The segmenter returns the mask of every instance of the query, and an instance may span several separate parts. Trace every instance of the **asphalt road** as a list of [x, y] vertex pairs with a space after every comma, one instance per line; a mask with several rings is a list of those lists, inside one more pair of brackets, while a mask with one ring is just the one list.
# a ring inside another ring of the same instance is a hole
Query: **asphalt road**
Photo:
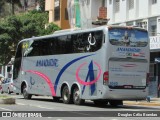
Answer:
[[[74, 116], [74, 120], [87, 119], [97, 120], [97, 116], [99, 120], [120, 120], [125, 119], [129, 120], [142, 119], [144, 118], [139, 118], [144, 116], [146, 120], [152, 117], [152, 118], [156, 120], [158, 119], [154, 116], [152, 115], [160, 114], [160, 106], [149, 106], [131, 105], [124, 104], [126, 105], [115, 107], [111, 107], [113, 106], [107, 105], [102, 107], [98, 106], [95, 106], [92, 101], [86, 101], [84, 105], [80, 106], [79, 106], [72, 104], [63, 104], [63, 102], [61, 101], [57, 102], [53, 102], [53, 101], [52, 97], [44, 96], [33, 96], [31, 100], [25, 100], [22, 95], [16, 95], [12, 94], [11, 96], [15, 98], [16, 98], [16, 104], [14, 105], [0, 105], [0, 111], [3, 112], [15, 112], [15, 117], [17, 117], [16, 114], [17, 113], [21, 112], [21, 114], [27, 114], [27, 115], [33, 112], [36, 113], [41, 116], [50, 119], [48, 118], [53, 118], [57, 120], [69, 120], [73, 118]], [[148, 115], [148, 114], [151, 116], [146, 116], [145, 115], [145, 114]], [[159, 112], [154, 112], [157, 111]]]

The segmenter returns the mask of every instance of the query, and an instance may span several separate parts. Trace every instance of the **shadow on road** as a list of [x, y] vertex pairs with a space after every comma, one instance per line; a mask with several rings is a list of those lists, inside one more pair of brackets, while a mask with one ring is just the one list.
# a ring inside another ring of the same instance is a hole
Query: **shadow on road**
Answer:
[[[115, 107], [108, 104], [107, 104], [103, 106], [99, 106], [95, 105], [92, 101], [87, 101], [82, 105], [81, 106], [87, 107], [100, 108], [109, 109], [109, 108], [117, 110], [120, 109], [124, 109], [128, 110], [126, 109], [131, 110], [129, 109], [135, 110], [139, 110], [143, 109], [144, 110], [145, 109], [150, 110], [154, 111], [152, 110], [160, 110], [160, 106], [159, 108], [157, 107], [147, 106], [133, 105], [135, 104], [131, 105], [122, 105]], [[59, 101], [55, 101], [51, 98], [47, 97], [49, 98], [34, 98], [34, 97], [30, 100], [35, 101], [48, 102], [59, 103], [63, 104], [63, 102], [61, 98]], [[75, 106], [77, 105], [71, 104], [64, 104], [67, 105], [71, 106]], [[23, 98], [16, 98], [19, 99], [25, 99]]]

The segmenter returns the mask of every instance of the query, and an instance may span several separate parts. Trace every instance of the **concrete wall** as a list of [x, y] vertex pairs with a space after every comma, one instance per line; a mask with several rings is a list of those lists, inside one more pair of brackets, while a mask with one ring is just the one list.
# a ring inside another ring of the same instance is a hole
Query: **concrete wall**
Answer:
[[53, 11], [54, 9], [54, 0], [45, 0], [45, 10], [48, 11]]

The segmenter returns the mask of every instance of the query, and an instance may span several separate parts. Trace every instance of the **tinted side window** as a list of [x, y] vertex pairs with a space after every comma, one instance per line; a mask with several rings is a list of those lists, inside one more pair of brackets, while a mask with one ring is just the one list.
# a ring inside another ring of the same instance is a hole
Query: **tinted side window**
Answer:
[[121, 46], [136, 47], [146, 47], [148, 43], [148, 35], [147, 31], [137, 29], [133, 29], [119, 28], [113, 28], [109, 30], [109, 38], [110, 42], [112, 45]]
[[55, 37], [43, 39], [38, 40], [34, 40], [30, 46], [26, 50], [25, 48], [24, 53], [28, 53], [23, 55], [28, 57], [33, 56], [43, 56], [48, 55], [65, 54], [79, 53], [88, 52], [94, 52], [100, 49], [102, 45], [103, 33], [102, 31], [98, 31], [94, 32], [90, 32], [80, 33], [76, 34], [66, 35]]
[[74, 53], [89, 52], [94, 52], [100, 49], [102, 45], [103, 33], [102, 31], [97, 31], [95, 32], [80, 33], [78, 34], [72, 35], [72, 39], [73, 43]]

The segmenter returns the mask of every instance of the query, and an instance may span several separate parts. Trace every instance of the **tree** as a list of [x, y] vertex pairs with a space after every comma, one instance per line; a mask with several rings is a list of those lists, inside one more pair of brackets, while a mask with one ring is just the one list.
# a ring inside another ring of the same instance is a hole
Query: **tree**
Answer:
[[0, 61], [2, 64], [6, 64], [11, 58], [15, 54], [14, 51], [18, 42], [18, 38], [19, 39], [21, 35], [20, 36], [21, 31], [20, 33], [20, 29], [22, 26], [21, 21], [14, 16], [11, 16], [5, 19], [5, 20], [1, 22], [0, 27], [0, 51], [4, 51], [1, 53], [0, 54]]
[[[0, 16], [2, 17], [10, 15], [13, 15], [15, 11], [15, 5], [21, 7], [21, 5], [20, 0], [0, 0]], [[9, 2], [9, 6], [8, 4]]]
[[39, 5], [41, 11], [45, 11], [45, 0], [38, 0], [36, 1], [40, 4]]
[[5, 0], [0, 0], [0, 18], [5, 16], [11, 12], [7, 9], [5, 8], [7, 7], [6, 2]]
[[[0, 22], [0, 51], [4, 51], [2, 52], [0, 52], [0, 64], [5, 64], [9, 62], [12, 56], [16, 55], [15, 54], [16, 47], [19, 41], [25, 38], [29, 38], [33, 36], [38, 36], [50, 34], [57, 30], [61, 29], [56, 25], [52, 23], [48, 24], [48, 13], [34, 10], [35, 11], [30, 11], [30, 12], [17, 15], [10, 16], [1, 21]], [[46, 26], [47, 24], [47, 28]]]
[[21, 0], [7, 0], [8, 3], [9, 1], [11, 8], [10, 6], [11, 11], [11, 15], [14, 15], [15, 13], [15, 4], [18, 4], [16, 5], [21, 6], [20, 1]]

